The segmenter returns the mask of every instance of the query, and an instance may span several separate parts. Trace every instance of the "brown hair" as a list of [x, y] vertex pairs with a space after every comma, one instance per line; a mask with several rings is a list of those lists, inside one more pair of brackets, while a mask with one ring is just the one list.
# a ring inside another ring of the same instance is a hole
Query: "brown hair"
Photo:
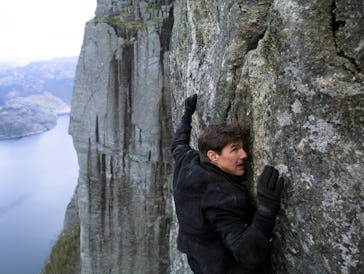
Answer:
[[200, 157], [200, 161], [205, 163], [210, 161], [207, 156], [207, 151], [212, 150], [220, 154], [221, 154], [222, 149], [227, 145], [235, 141], [239, 140], [243, 140], [247, 133], [245, 129], [240, 124], [236, 123], [234, 124], [224, 124], [210, 125], [199, 134], [198, 141], [198, 145]]

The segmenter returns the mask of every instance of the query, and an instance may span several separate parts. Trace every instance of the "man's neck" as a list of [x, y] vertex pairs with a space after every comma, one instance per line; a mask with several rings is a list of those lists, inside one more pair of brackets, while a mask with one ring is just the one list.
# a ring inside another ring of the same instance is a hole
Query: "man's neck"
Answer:
[[215, 171], [221, 174], [225, 177], [226, 177], [230, 180], [231, 180], [235, 183], [241, 184], [242, 178], [242, 176], [238, 176], [232, 175], [226, 172], [219, 167], [213, 163], [211, 162], [207, 162], [209, 163], [204, 163], [209, 169], [213, 169]]

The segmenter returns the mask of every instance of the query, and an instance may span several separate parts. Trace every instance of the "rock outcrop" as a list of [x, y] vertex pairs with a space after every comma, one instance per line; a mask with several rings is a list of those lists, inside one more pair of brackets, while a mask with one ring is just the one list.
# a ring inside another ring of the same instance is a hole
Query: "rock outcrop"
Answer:
[[277, 273], [359, 273], [363, 267], [363, 178], [364, 74], [364, 41], [363, 2], [359, 0], [309, 1], [268, 0], [256, 1], [206, 1], [115, 1], [99, 0], [95, 18], [87, 24], [83, 46], [78, 64], [73, 98], [70, 129], [78, 155], [80, 170], [77, 198], [81, 225], [81, 273], [185, 273], [188, 269], [174, 246], [176, 224], [173, 215], [173, 207], [170, 188], [172, 168], [169, 146], [174, 125], [180, 116], [184, 98], [194, 93], [199, 95], [197, 114], [193, 118], [193, 136], [192, 145], [196, 143], [197, 130], [208, 124], [233, 121], [243, 122], [251, 131], [246, 143], [250, 160], [247, 179], [254, 195], [254, 182], [265, 164], [276, 165], [284, 175], [287, 183], [275, 232], [274, 266]]
[[24, 97], [17, 97], [10, 100], [3, 106], [0, 106], [0, 140], [23, 137], [40, 133], [52, 129], [56, 124], [58, 115], [69, 114], [70, 112], [70, 107], [59, 98], [49, 93], [45, 93], [41, 94], [37, 94]]
[[81, 263], [82, 273], [167, 273], [170, 264], [169, 243], [169, 230], [172, 214], [171, 193], [169, 185], [172, 167], [169, 152], [172, 130], [170, 108], [170, 99], [168, 55], [173, 18], [171, 1], [99, 1], [95, 19], [89, 22], [86, 27], [84, 42], [77, 68], [75, 86], [73, 97], [70, 129], [79, 158], [80, 173], [77, 193], [81, 227]]

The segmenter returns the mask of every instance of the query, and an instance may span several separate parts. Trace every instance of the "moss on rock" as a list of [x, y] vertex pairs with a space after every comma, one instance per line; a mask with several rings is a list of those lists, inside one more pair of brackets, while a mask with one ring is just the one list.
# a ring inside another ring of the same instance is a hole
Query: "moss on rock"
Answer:
[[53, 247], [49, 258], [40, 274], [73, 274], [80, 273], [80, 227], [79, 223], [76, 223], [67, 230], [60, 235], [56, 243]]

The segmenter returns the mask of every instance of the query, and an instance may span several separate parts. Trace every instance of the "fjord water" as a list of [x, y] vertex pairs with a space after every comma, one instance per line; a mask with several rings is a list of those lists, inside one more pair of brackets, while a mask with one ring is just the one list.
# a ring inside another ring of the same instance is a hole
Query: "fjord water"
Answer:
[[61, 116], [58, 120], [57, 126], [48, 132], [15, 140], [0, 141], [0, 273], [19, 274], [38, 274], [43, 266], [55, 241], [62, 229], [65, 210], [72, 196], [77, 183], [78, 171], [77, 157], [72, 142], [72, 138], [67, 134], [69, 120], [69, 116]]

